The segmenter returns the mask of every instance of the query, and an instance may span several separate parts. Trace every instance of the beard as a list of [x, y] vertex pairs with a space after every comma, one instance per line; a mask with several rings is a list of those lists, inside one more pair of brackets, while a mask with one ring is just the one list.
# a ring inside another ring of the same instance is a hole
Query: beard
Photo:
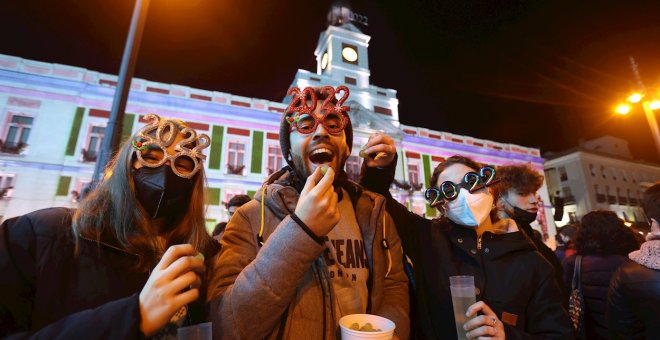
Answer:
[[[295, 175], [299, 181], [300, 181], [304, 184], [309, 176], [310, 176], [316, 168], [310, 168], [306, 165], [308, 164], [301, 155], [292, 154], [291, 156], [294, 167]], [[344, 168], [348, 156], [344, 156], [343, 160], [337, 160], [337, 167], [331, 166], [335, 172], [335, 176], [333, 182], [333, 187], [338, 188], [342, 182], [344, 182], [347, 178]]]

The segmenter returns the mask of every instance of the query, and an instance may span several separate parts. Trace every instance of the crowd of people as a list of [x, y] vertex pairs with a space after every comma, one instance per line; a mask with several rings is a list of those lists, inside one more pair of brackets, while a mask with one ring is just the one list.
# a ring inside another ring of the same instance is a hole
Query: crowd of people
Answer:
[[[388, 191], [394, 180], [398, 159], [395, 141], [385, 134], [374, 133], [359, 153], [364, 157], [359, 184], [350, 180], [343, 168], [353, 146], [353, 131], [347, 105], [348, 87], [291, 88], [291, 101], [280, 122], [280, 146], [287, 165], [269, 177], [254, 197], [238, 196], [226, 203], [231, 218], [209, 234], [204, 226], [204, 150], [211, 140], [180, 121], [148, 114], [147, 124], [122, 146], [106, 170], [103, 180], [81, 201], [78, 209], [49, 208], [3, 221], [0, 234], [0, 337], [105, 339], [174, 338], [179, 328], [210, 321], [216, 339], [336, 339], [340, 317], [353, 314], [375, 314], [395, 323], [394, 339], [452, 339], [463, 333], [468, 339], [631, 339], [660, 337], [660, 182], [646, 191], [643, 205], [652, 229], [641, 246], [634, 233], [611, 211], [592, 211], [578, 223], [558, 229], [556, 250], [550, 249], [532, 229], [539, 207], [537, 192], [545, 178], [528, 165], [489, 166], [460, 155], [447, 158], [434, 169], [425, 197], [440, 216], [432, 220], [413, 214]], [[456, 325], [449, 276], [473, 275], [477, 302], [467, 308], [465, 324]]]

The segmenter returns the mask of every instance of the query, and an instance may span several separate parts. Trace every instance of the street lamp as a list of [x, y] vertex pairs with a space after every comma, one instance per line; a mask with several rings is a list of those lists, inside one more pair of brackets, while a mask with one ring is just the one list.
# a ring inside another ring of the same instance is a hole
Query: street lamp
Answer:
[[107, 164], [112, 159], [113, 153], [117, 151], [120, 141], [123, 124], [124, 115], [132, 78], [134, 71], [145, 21], [150, 0], [136, 0], [134, 9], [119, 72], [117, 84], [110, 115], [104, 134], [105, 136], [96, 164], [94, 174], [92, 178], [91, 188], [95, 187], [102, 178], [104, 170]]
[[[654, 110], [660, 109], [660, 100], [654, 99], [644, 99], [646, 94], [640, 93], [633, 93], [627, 98], [627, 102], [634, 104], [642, 102], [641, 103], [654, 139], [655, 144], [659, 155], [660, 155], [660, 130], [656, 119]], [[621, 103], [615, 110], [616, 113], [622, 115], [627, 115], [631, 110], [631, 105], [627, 103]]]

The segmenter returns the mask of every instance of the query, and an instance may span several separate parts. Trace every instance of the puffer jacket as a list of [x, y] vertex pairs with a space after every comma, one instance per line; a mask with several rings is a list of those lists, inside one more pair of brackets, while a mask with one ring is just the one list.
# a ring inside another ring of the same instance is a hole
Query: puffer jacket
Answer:
[[484, 301], [497, 315], [503, 323], [507, 339], [573, 339], [569, 316], [562, 305], [563, 297], [555, 279], [552, 267], [541, 255], [531, 241], [521, 231], [503, 234], [486, 232], [478, 239], [475, 229], [459, 226], [446, 219], [429, 220], [411, 212], [391, 196], [388, 189], [394, 175], [395, 163], [383, 169], [363, 166], [361, 183], [387, 197], [387, 210], [393, 217], [406, 254], [414, 264], [416, 319], [411, 321], [417, 339], [457, 339], [449, 282], [449, 277], [456, 275], [474, 275], [477, 301]]
[[660, 239], [648, 241], [642, 244], [641, 249], [630, 254], [630, 258], [634, 261], [639, 261], [645, 265], [635, 262], [629, 262], [621, 265], [611, 279], [608, 300], [607, 314], [610, 330], [614, 339], [650, 339], [657, 338], [660, 334]]
[[[139, 294], [149, 278], [149, 272], [136, 269], [138, 257], [122, 248], [113, 238], [105, 233], [99, 242], [81, 237], [79, 256], [74, 254], [74, 243], [71, 222], [74, 211], [67, 208], [49, 208], [30, 213], [0, 226], [0, 331], [0, 339], [9, 335], [11, 339], [35, 338], [40, 339], [137, 339], [144, 338], [139, 328], [141, 320], [139, 304]], [[205, 321], [205, 299], [203, 294], [196, 302], [188, 306], [187, 324]], [[218, 249], [213, 249], [205, 254], [207, 268], [211, 263]]]
[[[581, 280], [582, 290], [585, 302], [585, 331], [587, 339], [610, 339], [611, 336], [606, 318], [607, 298], [610, 281], [613, 275], [621, 265], [630, 261], [627, 257], [620, 255], [583, 255], [581, 267]], [[568, 257], [564, 261], [564, 280], [567, 286], [571, 286], [575, 264], [576, 254]]]
[[[289, 216], [295, 209], [300, 194], [290, 184], [290, 172], [285, 168], [270, 177], [253, 200], [238, 209], [228, 224], [221, 242], [222, 250], [216, 262], [215, 276], [210, 283], [210, 316], [214, 324], [214, 339], [335, 339], [338, 329], [334, 314], [333, 290], [323, 258], [324, 246], [317, 243]], [[369, 192], [352, 182], [345, 182], [343, 187], [349, 194], [345, 199], [351, 199], [364, 242], [369, 266], [368, 288], [369, 292], [367, 313], [379, 315], [392, 320], [396, 325], [396, 333], [400, 339], [407, 339], [409, 330], [408, 311], [409, 307], [407, 278], [403, 270], [401, 244], [392, 220], [385, 210], [385, 200], [382, 196]], [[261, 246], [257, 239], [261, 233], [265, 242]], [[387, 240], [390, 249], [385, 249], [383, 240]]]

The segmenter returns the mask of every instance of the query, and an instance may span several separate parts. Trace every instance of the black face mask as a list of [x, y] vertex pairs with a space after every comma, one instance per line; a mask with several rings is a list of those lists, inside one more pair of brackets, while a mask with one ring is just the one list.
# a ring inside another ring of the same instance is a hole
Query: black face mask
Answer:
[[136, 196], [138, 201], [152, 219], [167, 216], [174, 216], [187, 208], [194, 184], [194, 177], [190, 179], [183, 178], [176, 175], [169, 166], [161, 166], [156, 168], [143, 167], [133, 171], [134, 182], [136, 190]]
[[513, 219], [517, 222], [519, 222], [525, 224], [529, 224], [535, 221], [537, 217], [537, 213], [530, 212], [519, 208], [514, 206]]

